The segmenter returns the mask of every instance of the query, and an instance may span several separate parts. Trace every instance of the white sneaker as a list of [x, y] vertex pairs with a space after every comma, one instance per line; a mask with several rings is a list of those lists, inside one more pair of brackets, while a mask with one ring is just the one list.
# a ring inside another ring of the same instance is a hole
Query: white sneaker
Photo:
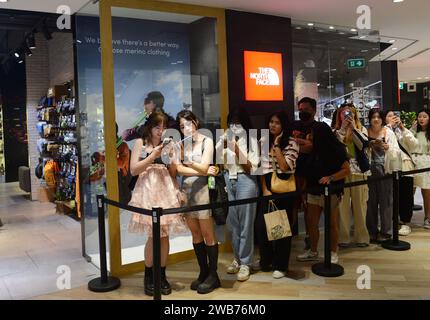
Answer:
[[331, 252], [331, 263], [333, 264], [337, 264], [339, 260], [337, 252]]
[[430, 218], [425, 218], [424, 223], [424, 228], [426, 229], [430, 229]]
[[319, 256], [318, 252], [313, 252], [310, 250], [309, 250], [304, 253], [300, 255], [297, 256], [297, 261], [301, 262], [312, 261], [317, 261], [319, 260]]
[[404, 224], [403, 224], [399, 230], [399, 235], [403, 236], [407, 236], [411, 233], [411, 229], [408, 225]]
[[240, 281], [245, 281], [249, 279], [250, 275], [250, 270], [249, 266], [245, 265], [241, 265], [239, 271], [237, 275], [237, 280]]
[[272, 275], [274, 277], [272, 278], [279, 279], [280, 279], [286, 276], [286, 273], [278, 270], [275, 270]]
[[227, 273], [230, 274], [235, 274], [239, 272], [240, 266], [237, 260], [235, 258], [231, 264], [231, 265], [227, 267]]

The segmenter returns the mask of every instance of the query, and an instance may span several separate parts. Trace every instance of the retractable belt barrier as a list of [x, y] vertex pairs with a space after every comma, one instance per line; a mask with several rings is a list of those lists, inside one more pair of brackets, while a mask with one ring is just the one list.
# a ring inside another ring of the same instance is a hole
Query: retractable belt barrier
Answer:
[[315, 274], [326, 277], [337, 277], [343, 275], [344, 271], [343, 267], [337, 264], [331, 263], [331, 255], [330, 244], [331, 236], [330, 227], [331, 195], [345, 188], [350, 188], [374, 183], [384, 180], [393, 180], [393, 238], [382, 243], [383, 248], [397, 251], [410, 249], [410, 244], [403, 241], [399, 241], [398, 227], [399, 221], [399, 184], [401, 176], [408, 176], [420, 173], [430, 172], [430, 168], [424, 168], [405, 172], [399, 171], [379, 177], [369, 177], [365, 180], [334, 186], [327, 185], [327, 186], [280, 194], [273, 194], [269, 196], [263, 196], [239, 200], [212, 203], [205, 205], [201, 205], [169, 209], [155, 208], [151, 210], [126, 205], [109, 199], [102, 195], [97, 195], [99, 238], [101, 277], [91, 280], [88, 284], [89, 290], [96, 292], [106, 292], [114, 290], [120, 287], [120, 280], [114, 277], [108, 276], [106, 256], [105, 219], [105, 204], [136, 213], [152, 217], [153, 243], [153, 266], [154, 288], [154, 300], [161, 300], [161, 288], [160, 219], [163, 215], [175, 214], [235, 206], [246, 204], [272, 200], [296, 197], [304, 193], [319, 193], [324, 196], [325, 236], [325, 246], [324, 244], [325, 255], [323, 263], [317, 263], [312, 266], [312, 270]]

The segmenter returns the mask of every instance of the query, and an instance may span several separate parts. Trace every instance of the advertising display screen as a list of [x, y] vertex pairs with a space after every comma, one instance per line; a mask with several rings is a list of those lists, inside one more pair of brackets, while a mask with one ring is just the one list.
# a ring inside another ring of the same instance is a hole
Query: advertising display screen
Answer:
[[244, 62], [245, 84], [245, 101], [280, 101], [284, 100], [283, 91], [283, 82], [282, 57], [281, 53], [262, 52], [250, 51], [244, 51]]

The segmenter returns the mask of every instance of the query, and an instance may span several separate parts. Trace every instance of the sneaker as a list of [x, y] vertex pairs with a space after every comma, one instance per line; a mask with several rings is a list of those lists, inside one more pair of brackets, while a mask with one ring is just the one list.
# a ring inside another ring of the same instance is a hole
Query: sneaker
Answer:
[[254, 262], [250, 264], [250, 270], [253, 272], [257, 272], [261, 270], [260, 260], [258, 260], [254, 261]]
[[275, 270], [272, 275], [274, 277], [272, 278], [279, 279], [280, 279], [286, 276], [286, 272], [278, 271], [280, 270]]
[[337, 245], [341, 248], [347, 248], [351, 247], [351, 244], [349, 243], [340, 243]]
[[250, 270], [249, 266], [245, 265], [241, 265], [239, 271], [237, 275], [237, 280], [240, 281], [245, 281], [249, 279], [250, 275]]
[[369, 247], [369, 243], [356, 243], [355, 246], [359, 248], [362, 248]]
[[411, 229], [408, 225], [404, 224], [402, 225], [401, 226], [399, 230], [399, 235], [403, 236], [407, 236], [411, 233]]
[[237, 260], [235, 259], [230, 265], [229, 267], [228, 265], [227, 272], [229, 274], [235, 274], [239, 272], [240, 266]]
[[425, 218], [424, 223], [424, 228], [426, 229], [430, 229], [430, 218]]
[[297, 257], [297, 261], [301, 262], [312, 261], [318, 261], [319, 259], [319, 257], [318, 252], [313, 252], [310, 250], [309, 250], [304, 253], [298, 256]]
[[391, 239], [391, 235], [387, 234], [380, 234], [379, 236], [378, 234], [377, 241], [379, 243], [381, 243]]
[[337, 264], [339, 260], [337, 252], [331, 252], [331, 263], [333, 264]]

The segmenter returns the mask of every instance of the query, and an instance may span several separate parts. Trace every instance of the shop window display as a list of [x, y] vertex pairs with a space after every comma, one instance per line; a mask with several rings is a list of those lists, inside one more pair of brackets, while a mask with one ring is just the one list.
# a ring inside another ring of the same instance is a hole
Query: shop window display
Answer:
[[[213, 131], [221, 125], [220, 89], [218, 70], [218, 43], [215, 18], [141, 10], [135, 10], [120, 8], [112, 8], [112, 28], [115, 98], [115, 117], [117, 128], [117, 141], [118, 155], [126, 153], [119, 151], [128, 148], [128, 155], [131, 151], [140, 128], [145, 122], [148, 115], [146, 108], [147, 103], [155, 103], [157, 109], [162, 109], [169, 117], [169, 128], [176, 125], [174, 119], [179, 111], [186, 109], [191, 110], [202, 120], [202, 127]], [[102, 81], [100, 47], [100, 23], [98, 15], [98, 4], [89, 4], [77, 14], [76, 25], [78, 86], [79, 96], [80, 124], [81, 171], [85, 237], [85, 251], [94, 263], [98, 265], [97, 219], [96, 194], [106, 194], [105, 149], [104, 133]], [[120, 229], [122, 265], [143, 261], [145, 236], [132, 234], [127, 231], [131, 213], [120, 211]], [[130, 176], [129, 168], [118, 161], [119, 201], [125, 204], [130, 197], [133, 182]], [[187, 235], [172, 239], [170, 253], [182, 252], [192, 249], [191, 235]], [[223, 230], [219, 230], [220, 238], [223, 239]], [[154, 92], [159, 97], [154, 99]]]

